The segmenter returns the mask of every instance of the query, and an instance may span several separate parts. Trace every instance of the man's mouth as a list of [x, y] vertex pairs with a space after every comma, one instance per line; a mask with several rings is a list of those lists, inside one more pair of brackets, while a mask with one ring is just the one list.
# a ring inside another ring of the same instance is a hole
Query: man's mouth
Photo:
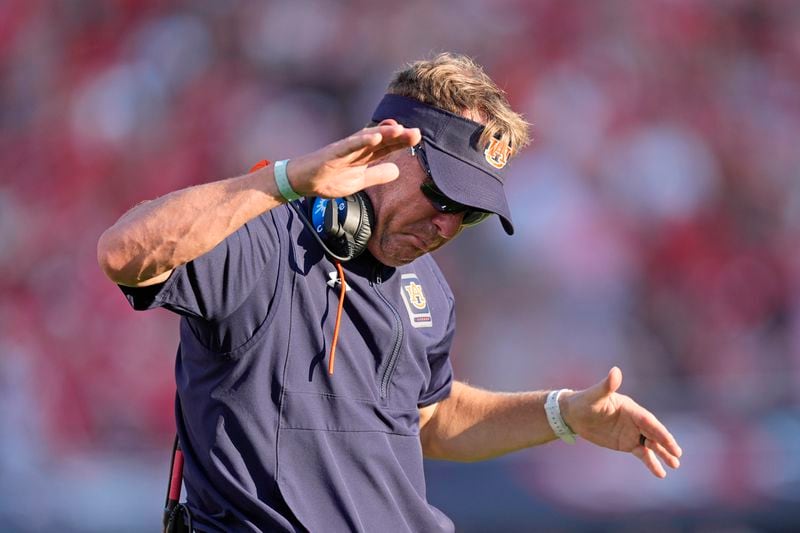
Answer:
[[433, 240], [427, 240], [417, 234], [410, 234], [412, 240], [417, 248], [426, 252], [430, 250], [434, 247]]

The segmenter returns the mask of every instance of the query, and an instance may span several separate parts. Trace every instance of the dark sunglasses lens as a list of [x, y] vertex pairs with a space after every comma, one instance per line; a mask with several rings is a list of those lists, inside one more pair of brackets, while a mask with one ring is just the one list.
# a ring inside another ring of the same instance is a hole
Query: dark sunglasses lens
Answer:
[[[474, 226], [486, 220], [492, 213], [473, 209], [450, 199], [431, 181], [427, 181], [420, 186], [422, 191], [437, 211], [451, 214], [464, 213], [461, 226]], [[419, 158], [422, 167], [426, 173], [429, 179], [432, 178], [426, 155], [421, 145], [412, 148], [412, 152]]]
[[450, 199], [442, 193], [434, 183], [430, 182], [426, 182], [422, 184], [421, 189], [430, 202], [433, 204], [435, 209], [440, 212], [453, 214], [460, 213], [464, 213], [461, 224], [463, 226], [473, 226], [487, 219], [492, 213], [473, 209]]
[[458, 213], [465, 210], [464, 206], [461, 205], [445, 196], [436, 186], [436, 185], [430, 182], [426, 182], [421, 185], [421, 189], [430, 202], [432, 203], [437, 211], [444, 213]]
[[486, 212], [482, 211], [467, 211], [464, 215], [462, 222], [462, 226], [473, 226], [478, 224], [482, 222], [491, 216], [491, 213]]

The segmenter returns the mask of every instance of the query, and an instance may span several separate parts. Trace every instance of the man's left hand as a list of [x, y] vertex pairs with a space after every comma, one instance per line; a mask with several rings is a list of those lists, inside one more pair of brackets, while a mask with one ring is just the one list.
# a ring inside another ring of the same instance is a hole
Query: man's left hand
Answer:
[[641, 460], [644, 464], [656, 477], [663, 478], [667, 475], [659, 459], [672, 468], [679, 468], [682, 451], [674, 438], [662, 423], [650, 412], [625, 395], [616, 392], [622, 383], [622, 371], [617, 367], [613, 367], [609, 372], [607, 377], [592, 387], [572, 393], [566, 392], [560, 396], [559, 401], [563, 419], [576, 434], [594, 444], [615, 450], [629, 452]]

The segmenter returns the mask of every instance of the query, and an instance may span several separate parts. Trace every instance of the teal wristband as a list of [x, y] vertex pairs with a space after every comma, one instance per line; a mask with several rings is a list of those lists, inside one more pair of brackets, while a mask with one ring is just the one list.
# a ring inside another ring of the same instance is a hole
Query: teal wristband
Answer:
[[301, 198], [302, 196], [292, 189], [287, 176], [287, 165], [290, 160], [282, 160], [274, 162], [274, 177], [279, 191], [282, 197], [287, 201], [292, 201]]

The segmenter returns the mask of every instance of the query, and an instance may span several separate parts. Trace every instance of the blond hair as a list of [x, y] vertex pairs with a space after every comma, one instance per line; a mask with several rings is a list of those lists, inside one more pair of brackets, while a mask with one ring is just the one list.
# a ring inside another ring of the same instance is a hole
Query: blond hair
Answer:
[[485, 146], [494, 138], [498, 138], [509, 145], [514, 155], [530, 142], [528, 130], [529, 126], [522, 116], [512, 110], [503, 90], [498, 87], [475, 61], [464, 55], [449, 53], [439, 53], [429, 60], [422, 60], [411, 63], [395, 74], [387, 89], [389, 93], [416, 99], [422, 102], [459, 115], [472, 114], [479, 115], [467, 117], [484, 124], [485, 128], [480, 139], [481, 146]]

